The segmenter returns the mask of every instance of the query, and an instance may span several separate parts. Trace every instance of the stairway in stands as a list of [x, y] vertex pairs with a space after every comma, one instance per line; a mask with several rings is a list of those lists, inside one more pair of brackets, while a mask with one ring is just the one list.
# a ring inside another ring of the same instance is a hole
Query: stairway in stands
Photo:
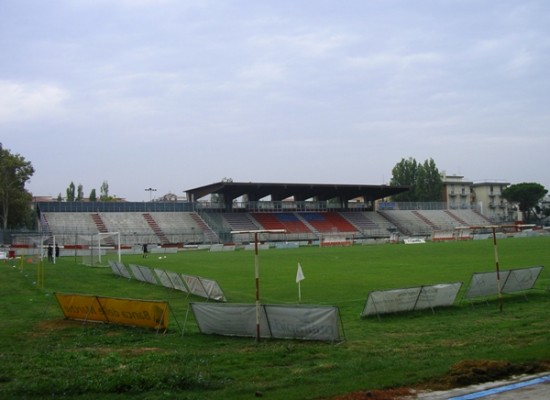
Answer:
[[435, 223], [425, 216], [418, 211], [414, 210], [411, 212], [416, 216], [432, 229], [435, 230], [440, 228], [435, 224]]
[[463, 226], [468, 226], [469, 224], [461, 218], [453, 213], [449, 210], [445, 210], [445, 213], [452, 217], [452, 218], [458, 222]]
[[219, 237], [197, 213], [193, 213], [192, 212], [191, 217], [194, 221], [199, 227], [205, 238], [209, 243], [218, 243], [219, 241]]
[[50, 228], [49, 223], [45, 214], [41, 212], [40, 219], [41, 231], [46, 233], [47, 239], [46, 243], [53, 243], [53, 234]]
[[160, 241], [160, 243], [164, 245], [169, 244], [169, 240], [165, 234], [157, 223], [151, 215], [151, 214], [147, 213], [143, 213], [142, 215], [148, 224]]
[[[105, 233], [109, 232], [103, 220], [100, 215], [101, 214], [95, 213], [94, 214], [90, 214], [92, 219], [100, 233]], [[106, 245], [115, 247], [117, 245], [112, 237], [108, 237], [104, 239]]]

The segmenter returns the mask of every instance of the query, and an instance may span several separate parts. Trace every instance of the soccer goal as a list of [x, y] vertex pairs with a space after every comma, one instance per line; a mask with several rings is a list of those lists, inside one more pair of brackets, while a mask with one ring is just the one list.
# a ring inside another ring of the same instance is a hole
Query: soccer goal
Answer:
[[48, 246], [55, 246], [55, 236], [50, 236], [42, 234], [19, 234], [15, 236], [13, 243], [17, 245], [17, 254], [26, 260], [31, 263], [35, 263], [47, 257], [47, 252]]
[[121, 262], [121, 251], [120, 232], [102, 232], [90, 235], [87, 237], [83, 235], [82, 239], [89, 242], [87, 248], [82, 250], [82, 264], [93, 267], [96, 266], [108, 265], [109, 260]]
[[353, 234], [347, 235], [346, 233], [338, 232], [332, 233], [325, 233], [320, 235], [319, 240], [319, 247], [348, 247], [353, 245], [354, 241]]

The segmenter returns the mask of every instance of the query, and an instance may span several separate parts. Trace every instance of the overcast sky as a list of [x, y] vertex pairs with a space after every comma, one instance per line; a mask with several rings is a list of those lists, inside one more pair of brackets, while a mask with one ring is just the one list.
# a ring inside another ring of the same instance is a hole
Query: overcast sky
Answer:
[[237, 182], [264, 182], [388, 184], [392, 168], [404, 157], [422, 162], [432, 157], [440, 171], [474, 181], [538, 182], [550, 190], [550, 0], [241, 0], [78, 0], [56, 1], [0, 0], [0, 139], [4, 147], [25, 157], [37, 170], [26, 187], [36, 196], [64, 194], [71, 181], [83, 185], [85, 197], [107, 180], [111, 194], [133, 201], [150, 200], [146, 188], [156, 188], [155, 197], [171, 192], [181, 196], [185, 190], [231, 178]]

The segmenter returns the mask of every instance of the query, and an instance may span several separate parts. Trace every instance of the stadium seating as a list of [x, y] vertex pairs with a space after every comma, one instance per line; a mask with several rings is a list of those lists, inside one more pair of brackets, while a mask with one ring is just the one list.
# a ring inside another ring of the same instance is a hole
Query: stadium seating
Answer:
[[311, 230], [293, 213], [253, 213], [251, 214], [258, 223], [265, 229], [285, 229], [289, 233], [311, 233]]
[[320, 213], [316, 212], [309, 212], [307, 213], [299, 213], [299, 216], [305, 220], [309, 224], [318, 232], [323, 233], [346, 232], [357, 232], [358, 229], [337, 213], [333, 212]]
[[392, 232], [398, 232], [403, 235], [432, 237], [432, 240], [451, 240], [457, 227], [490, 225], [492, 223], [474, 210], [383, 210], [379, 211], [305, 212], [259, 212], [249, 213], [241, 211], [232, 213], [208, 212], [177, 212], [173, 211], [129, 212], [119, 211], [95, 213], [91, 212], [43, 212], [40, 219], [42, 230], [47, 236], [55, 236], [57, 242], [63, 245], [90, 245], [98, 232], [120, 232], [121, 245], [134, 246], [144, 243], [156, 243], [167, 246], [191, 243], [215, 243], [231, 241], [246, 241], [250, 236], [236, 237], [231, 235], [231, 231], [250, 231], [260, 229], [285, 229], [287, 233], [273, 240], [315, 240], [325, 236], [343, 233], [349, 238], [351, 233], [356, 238], [389, 238]]
[[400, 232], [406, 235], [417, 236], [430, 236], [433, 229], [430, 225], [420, 218], [411, 210], [394, 210], [390, 211], [380, 211], [381, 214], [397, 227]]
[[379, 214], [373, 211], [368, 212], [341, 212], [340, 214], [360, 231], [364, 235], [368, 237], [387, 237], [389, 232], [396, 230], [396, 227]]
[[225, 221], [232, 231], [247, 231], [256, 230], [260, 227], [256, 225], [248, 213], [223, 213], [222, 216]]

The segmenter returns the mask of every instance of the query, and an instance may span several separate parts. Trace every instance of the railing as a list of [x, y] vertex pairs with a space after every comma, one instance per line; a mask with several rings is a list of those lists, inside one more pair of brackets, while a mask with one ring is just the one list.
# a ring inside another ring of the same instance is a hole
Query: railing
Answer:
[[449, 208], [449, 204], [446, 202], [379, 202], [377, 205], [377, 210], [381, 211], [390, 210], [445, 210]]
[[40, 202], [36, 204], [41, 212], [85, 212], [89, 213], [106, 212], [189, 212], [193, 211], [192, 207], [192, 203], [184, 202]]
[[[343, 211], [372, 211], [370, 203], [349, 202], [343, 206], [339, 203], [335, 203], [324, 201], [250, 201], [248, 202], [233, 202], [231, 210], [226, 210], [224, 203], [208, 202], [80, 202], [43, 202], [37, 203], [40, 212], [86, 212], [90, 213], [105, 212], [187, 212], [198, 211], [223, 212], [227, 211], [232, 212], [308, 212]], [[453, 208], [451, 203], [443, 202], [378, 202], [377, 210], [442, 210]], [[469, 205], [462, 203], [459, 208], [468, 208], [475, 209], [475, 205]]]
[[266, 212], [319, 212], [344, 210], [363, 211], [373, 210], [370, 204], [357, 202], [348, 202], [344, 207], [339, 203], [335, 203], [324, 201], [248, 201], [246, 202], [233, 202], [231, 205], [231, 210], [226, 210], [224, 203], [214, 202], [197, 202], [193, 204], [193, 209], [197, 210], [225, 212], [253, 212], [257, 213]]

